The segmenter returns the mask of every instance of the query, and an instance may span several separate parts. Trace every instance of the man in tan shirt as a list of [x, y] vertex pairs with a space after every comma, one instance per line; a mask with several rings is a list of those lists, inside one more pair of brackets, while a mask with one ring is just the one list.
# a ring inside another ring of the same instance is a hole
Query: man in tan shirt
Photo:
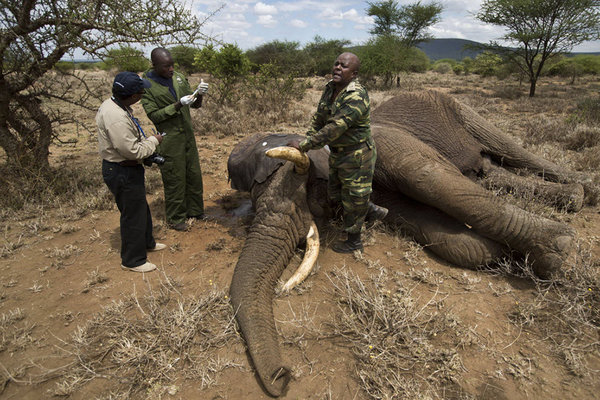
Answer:
[[157, 266], [147, 261], [147, 252], [165, 249], [166, 245], [156, 242], [153, 238], [151, 213], [146, 199], [143, 160], [153, 154], [157, 145], [163, 140], [161, 135], [146, 137], [138, 121], [134, 117], [130, 107], [141, 99], [143, 92], [151, 83], [132, 72], [120, 72], [114, 79], [111, 98], [104, 101], [97, 112], [96, 121], [98, 128], [99, 152], [102, 159], [102, 171], [104, 181], [114, 196], [121, 215], [120, 220], [122, 269], [135, 272], [150, 272]]

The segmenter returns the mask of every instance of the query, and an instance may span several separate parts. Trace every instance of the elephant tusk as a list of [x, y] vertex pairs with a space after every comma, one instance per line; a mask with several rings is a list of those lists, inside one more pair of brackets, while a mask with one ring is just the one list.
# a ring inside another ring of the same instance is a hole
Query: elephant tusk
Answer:
[[282, 293], [291, 291], [294, 287], [304, 281], [304, 280], [312, 270], [317, 259], [320, 245], [318, 230], [314, 220], [311, 224], [309, 231], [306, 238], [306, 249], [302, 263], [300, 265], [295, 272], [281, 288]]
[[278, 147], [272, 148], [264, 152], [268, 157], [281, 159], [291, 161], [295, 164], [295, 172], [303, 175], [307, 173], [310, 165], [310, 160], [308, 156], [304, 153], [292, 147], [286, 146], [282, 146]]

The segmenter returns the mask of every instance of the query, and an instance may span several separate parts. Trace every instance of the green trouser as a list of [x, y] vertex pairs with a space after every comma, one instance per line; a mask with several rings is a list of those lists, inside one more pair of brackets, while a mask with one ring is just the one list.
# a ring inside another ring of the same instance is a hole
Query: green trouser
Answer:
[[193, 133], [171, 132], [163, 137], [163, 140], [156, 151], [165, 158], [165, 162], [160, 168], [164, 187], [166, 218], [168, 224], [177, 224], [184, 221], [189, 217], [201, 216], [204, 212], [202, 174], [199, 162], [198, 151]]
[[368, 204], [372, 188], [372, 182], [377, 153], [375, 147], [366, 146], [358, 150], [347, 152], [331, 153], [329, 157], [329, 170], [328, 193], [329, 200], [334, 208], [341, 204], [343, 211], [343, 219], [344, 231], [348, 233], [360, 233], [368, 210]]

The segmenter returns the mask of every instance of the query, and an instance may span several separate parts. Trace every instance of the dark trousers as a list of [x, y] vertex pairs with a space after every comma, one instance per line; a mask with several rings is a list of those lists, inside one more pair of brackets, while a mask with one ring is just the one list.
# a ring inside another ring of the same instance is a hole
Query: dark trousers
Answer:
[[129, 267], [134, 267], [144, 264], [147, 259], [147, 249], [154, 248], [156, 244], [152, 232], [152, 222], [150, 210], [146, 198], [144, 178], [144, 167], [141, 165], [128, 167], [103, 160], [102, 171], [104, 181], [113, 194], [120, 213], [121, 253], [122, 265]]

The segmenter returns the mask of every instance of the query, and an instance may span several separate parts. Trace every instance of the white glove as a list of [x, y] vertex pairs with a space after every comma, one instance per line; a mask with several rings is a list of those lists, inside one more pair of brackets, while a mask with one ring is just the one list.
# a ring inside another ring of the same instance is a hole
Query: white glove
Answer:
[[187, 106], [193, 103], [196, 99], [194, 95], [188, 95], [181, 97], [179, 101], [183, 106]]
[[200, 95], [203, 95], [207, 93], [208, 91], [209, 85], [208, 83], [204, 83], [203, 79], [201, 79], [201, 83], [198, 86], [196, 90]]

